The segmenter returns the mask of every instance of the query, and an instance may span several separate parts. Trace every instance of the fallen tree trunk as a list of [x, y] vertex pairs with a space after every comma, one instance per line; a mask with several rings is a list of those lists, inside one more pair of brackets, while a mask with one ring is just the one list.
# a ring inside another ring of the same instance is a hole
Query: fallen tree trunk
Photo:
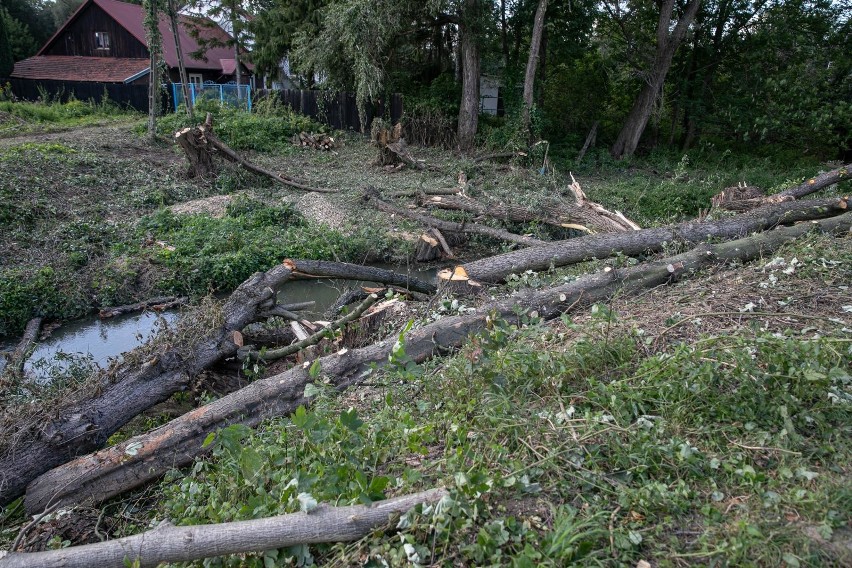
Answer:
[[418, 504], [435, 503], [448, 494], [442, 487], [364, 505], [338, 507], [322, 504], [314, 510], [259, 519], [207, 525], [163, 526], [133, 536], [87, 545], [34, 553], [12, 553], [4, 558], [0, 555], [0, 568], [45, 568], [56, 567], [73, 568], [137, 566], [141, 568], [158, 566], [162, 563], [183, 562], [231, 554], [257, 552], [306, 544], [356, 541], [377, 530], [394, 527], [399, 517]]
[[852, 169], [852, 162], [843, 166], [809, 179], [800, 185], [790, 188], [781, 192], [777, 195], [785, 197], [791, 197], [795, 199], [800, 199], [805, 196], [820, 190], [836, 183], [849, 180]]
[[382, 200], [379, 196], [378, 191], [373, 188], [368, 188], [364, 193], [363, 197], [364, 201], [370, 203], [381, 211], [415, 220], [423, 225], [443, 231], [469, 233], [478, 234], [531, 247], [539, 246], [547, 243], [531, 237], [513, 234], [507, 231], [473, 223], [458, 223], [444, 220], [403, 209]]
[[283, 262], [291, 269], [293, 278], [331, 278], [370, 281], [424, 293], [433, 293], [436, 289], [435, 285], [417, 278], [378, 268], [339, 262], [308, 260], [300, 260], [288, 259]]
[[712, 239], [731, 239], [784, 224], [823, 218], [841, 214], [848, 209], [849, 198], [785, 202], [765, 206], [731, 218], [708, 222], [688, 222], [676, 226], [646, 229], [622, 233], [591, 235], [555, 242], [542, 246], [514, 251], [461, 265], [466, 274], [475, 281], [492, 283], [501, 282], [514, 273], [521, 273], [527, 270], [540, 271], [593, 259], [606, 258], [618, 253], [632, 255], [660, 251], [665, 244], [696, 243]]
[[192, 378], [221, 359], [234, 356], [241, 345], [240, 331], [248, 324], [277, 314], [276, 308], [297, 309], [304, 306], [275, 306], [275, 289], [291, 277], [325, 277], [375, 281], [421, 292], [434, 292], [436, 288], [433, 284], [390, 271], [344, 263], [307, 260], [288, 260], [264, 273], [257, 273], [238, 287], [222, 307], [222, 324], [212, 331], [194, 329], [194, 322], [188, 322], [190, 337], [199, 337], [194, 343], [150, 355], [148, 361], [138, 368], [127, 363], [103, 377], [101, 385], [93, 385], [92, 391], [96, 393], [85, 399], [64, 405], [28, 423], [18, 423], [16, 432], [0, 435], [0, 506], [7, 504], [22, 494], [27, 484], [44, 472], [76, 457], [100, 448], [112, 434], [137, 415], [187, 387]]
[[[85, 456], [45, 474], [28, 487], [24, 504], [30, 514], [43, 510], [50, 503], [100, 502], [157, 478], [170, 469], [186, 465], [203, 452], [202, 443], [209, 433], [234, 423], [241, 423], [253, 428], [267, 418], [288, 415], [309, 402], [304, 393], [306, 385], [315, 380], [322, 380], [342, 390], [371, 376], [373, 367], [386, 365], [394, 349], [396, 336], [364, 348], [340, 352], [319, 359], [320, 377], [312, 377], [307, 364], [262, 380], [182, 416], [157, 429], [91, 455]], [[769, 253], [785, 243], [813, 229], [836, 233], [849, 231], [852, 226], [852, 212], [833, 218], [784, 228], [721, 244], [700, 246], [687, 253], [626, 269], [608, 269], [553, 288], [525, 291], [503, 300], [487, 304], [468, 315], [448, 317], [408, 333], [404, 343], [407, 359], [419, 362], [462, 345], [470, 334], [483, 329], [494, 317], [521, 324], [521, 312], [546, 319], [553, 318], [564, 312], [608, 299], [616, 292], [631, 293], [668, 283], [713, 264], [735, 260], [747, 261]]]
[[169, 349], [153, 354], [142, 366], [126, 363], [117, 369], [103, 374], [98, 385], [92, 385], [92, 394], [81, 400], [66, 404], [28, 422], [16, 424], [16, 433], [5, 433], [0, 439], [4, 450], [0, 457], [0, 505], [5, 505], [21, 495], [28, 483], [44, 472], [76, 457], [102, 447], [110, 436], [137, 415], [187, 387], [192, 377], [222, 358], [235, 355], [238, 347], [233, 341], [235, 333], [257, 319], [260, 311], [271, 306], [275, 301], [273, 289], [288, 279], [291, 271], [281, 264], [265, 273], [258, 273], [238, 287], [222, 308], [221, 325], [211, 331], [196, 333], [197, 340], [190, 345]]
[[17, 373], [22, 373], [26, 361], [32, 353], [34, 346], [43, 322], [43, 318], [38, 317], [30, 319], [27, 324], [23, 336], [13, 352], [9, 356], [7, 367]]
[[168, 297], [162, 297], [154, 298], [137, 303], [120, 306], [103, 308], [99, 312], [99, 318], [106, 319], [129, 313], [147, 310], [161, 311], [185, 304], [189, 299], [186, 297], [179, 297], [170, 296]]

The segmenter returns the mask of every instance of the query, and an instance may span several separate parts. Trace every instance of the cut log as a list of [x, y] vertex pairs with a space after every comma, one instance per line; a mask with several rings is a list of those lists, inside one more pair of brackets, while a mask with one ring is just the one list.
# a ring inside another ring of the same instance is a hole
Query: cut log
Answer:
[[301, 133], [294, 135], [291, 140], [292, 144], [298, 146], [302, 146], [324, 151], [329, 151], [335, 149], [338, 145], [333, 137], [325, 133], [311, 134], [302, 131]]
[[[205, 451], [201, 444], [209, 433], [235, 423], [254, 427], [269, 418], [288, 415], [310, 400], [305, 395], [305, 385], [315, 380], [306, 364], [252, 384], [205, 406], [192, 411], [149, 433], [138, 436], [50, 471], [31, 484], [26, 491], [25, 506], [30, 515], [53, 503], [100, 502], [157, 478], [170, 469], [186, 465]], [[812, 230], [820, 230], [834, 234], [847, 233], [852, 229], [852, 212], [832, 218], [787, 227], [720, 244], [701, 245], [687, 253], [625, 269], [608, 269], [559, 286], [540, 290], [524, 290], [506, 299], [484, 305], [471, 314], [448, 317], [407, 333], [404, 344], [406, 356], [416, 363], [463, 345], [470, 334], [481, 330], [495, 317], [521, 326], [523, 317], [555, 318], [562, 313], [607, 300], [615, 293], [633, 293], [687, 277], [706, 267], [735, 260], [746, 261], [770, 254], [780, 246]], [[386, 365], [396, 342], [396, 334], [387, 339], [365, 348], [344, 351], [318, 359], [319, 379], [342, 390], [371, 376], [372, 368]]]
[[188, 297], [179, 297], [170, 296], [168, 297], [159, 297], [132, 304], [120, 306], [103, 308], [99, 311], [99, 318], [106, 319], [129, 313], [147, 310], [161, 311], [183, 305], [188, 301]]
[[380, 199], [378, 191], [373, 188], [368, 188], [363, 195], [363, 199], [381, 211], [414, 220], [428, 227], [450, 232], [480, 234], [500, 240], [512, 242], [526, 246], [533, 247], [543, 245], [547, 242], [530, 237], [514, 234], [504, 230], [473, 223], [458, 223], [444, 220], [400, 208]]
[[135, 566], [141, 568], [158, 566], [163, 563], [184, 562], [219, 556], [284, 548], [296, 545], [355, 541], [377, 530], [393, 529], [399, 517], [417, 505], [437, 502], [448, 493], [443, 487], [429, 490], [376, 502], [368, 506], [362, 505], [339, 507], [322, 504], [314, 510], [259, 519], [207, 525], [174, 526], [167, 524], [137, 535], [99, 543], [34, 553], [13, 553], [0, 560], [2, 568], [46, 568], [55, 567], [74, 568]]
[[731, 218], [706, 222], [689, 222], [674, 226], [600, 235], [589, 235], [551, 243], [547, 245], [514, 251], [464, 264], [463, 268], [470, 277], [479, 282], [490, 283], [502, 282], [510, 275], [528, 270], [541, 271], [594, 259], [606, 258], [616, 254], [635, 255], [660, 251], [665, 244], [696, 243], [712, 239], [732, 239], [780, 225], [834, 216], [846, 212], [850, 198], [820, 200], [787, 202], [769, 205]]

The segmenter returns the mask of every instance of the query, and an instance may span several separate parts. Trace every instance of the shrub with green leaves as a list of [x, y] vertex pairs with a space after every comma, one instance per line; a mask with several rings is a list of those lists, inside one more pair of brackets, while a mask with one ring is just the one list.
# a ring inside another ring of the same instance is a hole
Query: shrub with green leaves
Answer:
[[254, 112], [248, 112], [212, 101], [197, 105], [194, 110], [195, 119], [191, 120], [184, 112], [169, 113], [158, 121], [157, 127], [159, 135], [171, 137], [177, 130], [202, 123], [208, 111], [213, 115], [215, 132], [227, 144], [236, 150], [279, 151], [290, 149], [292, 136], [301, 132], [325, 132], [326, 127], [308, 117], [294, 112], [285, 106], [269, 103], [262, 105]]

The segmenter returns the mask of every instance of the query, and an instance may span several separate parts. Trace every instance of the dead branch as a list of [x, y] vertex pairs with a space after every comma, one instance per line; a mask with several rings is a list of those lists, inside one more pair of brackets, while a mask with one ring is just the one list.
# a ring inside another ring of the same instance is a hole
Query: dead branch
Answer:
[[480, 234], [501, 240], [512, 242], [526, 246], [533, 247], [545, 244], [545, 242], [534, 238], [511, 233], [507, 231], [473, 223], [456, 223], [417, 213], [400, 208], [382, 200], [375, 188], [367, 188], [363, 195], [364, 201], [370, 203], [381, 211], [411, 219], [431, 228], [436, 228], [443, 231]]
[[352, 311], [320, 331], [293, 344], [282, 348], [269, 350], [262, 353], [252, 349], [241, 350], [238, 355], [241, 360], [255, 360], [272, 361], [286, 357], [306, 348], [317, 344], [324, 339], [330, 337], [336, 330], [340, 329], [350, 322], [358, 318], [370, 307], [378, 301], [378, 294], [372, 293], [364, 300]]
[[147, 310], [162, 311], [186, 304], [189, 298], [185, 297], [178, 298], [173, 296], [167, 297], [159, 297], [132, 304], [101, 309], [98, 314], [101, 319], [106, 319], [129, 313]]

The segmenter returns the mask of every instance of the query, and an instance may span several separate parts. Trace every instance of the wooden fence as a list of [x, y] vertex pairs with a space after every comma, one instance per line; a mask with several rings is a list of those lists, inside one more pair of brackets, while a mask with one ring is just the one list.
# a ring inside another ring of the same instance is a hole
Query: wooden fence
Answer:
[[[313, 118], [336, 129], [362, 131], [362, 126], [358, 113], [355, 94], [350, 92], [337, 92], [313, 90], [285, 90], [257, 90], [256, 103], [265, 97], [275, 96], [283, 103], [299, 113]], [[403, 112], [403, 103], [401, 94], [391, 94], [388, 101], [381, 99], [372, 102], [367, 105], [367, 122], [363, 130], [367, 130], [375, 117], [389, 118], [392, 123], [396, 123], [401, 119]]]
[[[45, 93], [51, 97], [66, 103], [72, 96], [81, 101], [93, 100], [97, 103], [101, 102], [105, 94], [110, 101], [120, 105], [130, 107], [144, 113], [148, 113], [148, 85], [140, 85], [65, 81], [49, 80], [34, 80], [14, 78], [0, 79], [0, 85], [11, 84], [12, 91], [20, 100], [35, 101]], [[166, 112], [172, 107], [171, 94], [164, 88], [161, 108]]]

